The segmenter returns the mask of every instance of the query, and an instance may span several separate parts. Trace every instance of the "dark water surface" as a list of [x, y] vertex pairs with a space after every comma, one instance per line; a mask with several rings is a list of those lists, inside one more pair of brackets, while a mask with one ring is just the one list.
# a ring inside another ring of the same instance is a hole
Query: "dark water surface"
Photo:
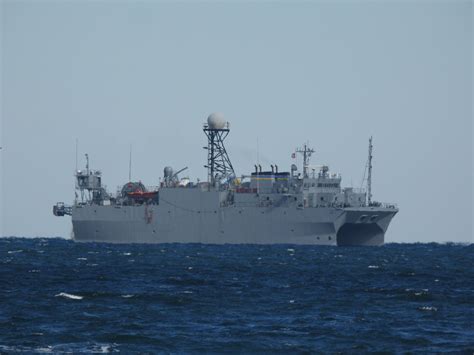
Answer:
[[472, 353], [474, 346], [474, 245], [394, 244], [372, 248], [356, 248], [280, 246], [129, 245], [79, 244], [59, 239], [30, 239], [8, 238], [0, 240], [0, 352], [26, 351], [31, 352], [260, 352], [321, 352], [412, 351], [433, 352], [448, 351]]

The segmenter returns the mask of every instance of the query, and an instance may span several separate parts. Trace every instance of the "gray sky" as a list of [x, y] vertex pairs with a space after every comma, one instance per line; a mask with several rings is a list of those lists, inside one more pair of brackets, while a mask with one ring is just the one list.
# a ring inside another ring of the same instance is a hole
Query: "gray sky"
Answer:
[[317, 151], [312, 163], [327, 163], [333, 171], [342, 173], [344, 185], [360, 186], [367, 155], [367, 138], [374, 135], [373, 198], [398, 203], [400, 210], [388, 230], [387, 242], [472, 241], [473, 200], [472, 9], [471, 1], [323, 2], [198, 3], [86, 1], [5, 1], [1, 1], [1, 146], [1, 233], [5, 236], [70, 236], [70, 219], [53, 217], [52, 206], [57, 201], [73, 202], [75, 141], [78, 137], [81, 167], [85, 151], [90, 155], [92, 168], [102, 169], [106, 185], [113, 191], [128, 178], [128, 145], [133, 144], [133, 178], [156, 186], [165, 164], [178, 168], [189, 166], [189, 177], [205, 179], [205, 137], [200, 128], [209, 113], [221, 110], [232, 124], [227, 147], [238, 175], [254, 169], [258, 137], [261, 164], [277, 163], [281, 170], [291, 164], [291, 152], [307, 140]]

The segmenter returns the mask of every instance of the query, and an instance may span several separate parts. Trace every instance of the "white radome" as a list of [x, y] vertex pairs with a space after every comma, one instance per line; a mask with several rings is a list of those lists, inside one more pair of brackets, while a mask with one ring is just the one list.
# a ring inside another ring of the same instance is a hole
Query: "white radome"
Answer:
[[227, 123], [222, 113], [216, 112], [209, 115], [207, 121], [208, 125], [210, 129], [224, 129]]
[[164, 169], [164, 176], [167, 177], [171, 177], [173, 175], [173, 171], [172, 167], [168, 166], [167, 165]]

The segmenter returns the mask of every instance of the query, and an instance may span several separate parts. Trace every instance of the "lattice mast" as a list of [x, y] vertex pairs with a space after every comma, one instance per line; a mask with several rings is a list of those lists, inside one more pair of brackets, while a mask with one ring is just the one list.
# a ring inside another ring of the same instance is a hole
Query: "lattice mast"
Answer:
[[228, 122], [224, 120], [223, 116], [218, 113], [213, 113], [208, 117], [207, 122], [204, 126], [203, 130], [208, 139], [208, 146], [203, 148], [208, 151], [207, 163], [204, 167], [208, 169], [208, 181], [211, 185], [215, 185], [216, 182], [235, 175], [233, 167], [225, 147], [224, 142], [230, 131]]

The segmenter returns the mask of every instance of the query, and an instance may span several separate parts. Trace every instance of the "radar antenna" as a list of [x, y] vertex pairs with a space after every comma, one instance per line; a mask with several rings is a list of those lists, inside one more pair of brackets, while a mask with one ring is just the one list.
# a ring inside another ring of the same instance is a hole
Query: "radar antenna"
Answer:
[[314, 149], [308, 148], [306, 144], [305, 143], [303, 149], [299, 148], [295, 149], [297, 153], [301, 153], [303, 156], [303, 177], [306, 178], [308, 177], [308, 174], [309, 160], [313, 152], [314, 153], [315, 152]]
[[369, 139], [368, 159], [368, 169], [367, 188], [367, 197], [368, 205], [370, 205], [372, 201], [372, 194], [371, 190], [372, 180], [372, 152], [373, 148], [372, 141], [372, 135]]
[[224, 141], [230, 132], [229, 123], [223, 120], [223, 117], [219, 114], [214, 113], [209, 116], [207, 122], [204, 126], [203, 130], [208, 139], [208, 146], [203, 148], [208, 150], [207, 165], [203, 166], [208, 169], [208, 180], [213, 186], [218, 181], [224, 178], [235, 176], [235, 173], [231, 162], [224, 145]]

